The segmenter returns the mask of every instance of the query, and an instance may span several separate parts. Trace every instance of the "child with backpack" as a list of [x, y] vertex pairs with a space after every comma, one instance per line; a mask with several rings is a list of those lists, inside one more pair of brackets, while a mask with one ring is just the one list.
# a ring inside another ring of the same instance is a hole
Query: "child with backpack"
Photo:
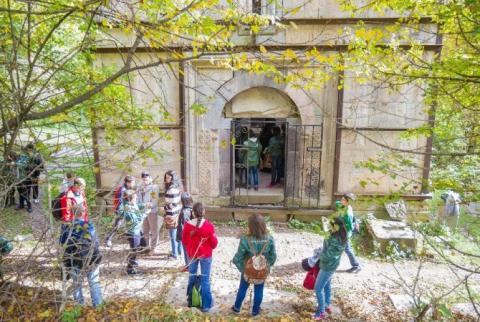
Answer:
[[177, 227], [178, 217], [182, 209], [181, 200], [182, 185], [181, 180], [175, 171], [170, 170], [165, 173], [164, 177], [165, 191], [165, 204], [164, 208], [165, 212], [164, 221], [165, 226], [168, 230], [171, 244], [172, 252], [169, 258], [176, 260], [182, 253], [182, 248], [181, 244], [177, 242], [176, 238], [177, 232]]
[[271, 268], [274, 264], [276, 260], [276, 255], [274, 239], [268, 232], [263, 216], [256, 214], [252, 214], [248, 219], [248, 234], [241, 237], [238, 249], [232, 261], [241, 273], [240, 283], [235, 302], [231, 309], [236, 313], [239, 313], [245, 296], [250, 284], [254, 284], [254, 301], [251, 316], [256, 316], [260, 314], [265, 280]]
[[63, 263], [65, 268], [68, 272], [73, 282], [73, 297], [79, 304], [84, 305], [84, 299], [82, 289], [83, 280], [86, 274], [88, 281], [93, 306], [98, 307], [102, 302], [101, 288], [99, 282], [99, 275], [100, 271], [99, 266], [102, 257], [99, 248], [99, 244], [93, 224], [84, 220], [86, 210], [82, 204], [75, 204], [72, 210], [74, 219], [69, 228], [64, 238], [66, 239], [61, 241], [64, 246]]
[[337, 208], [338, 214], [344, 221], [348, 239], [346, 244], [345, 251], [349, 259], [351, 268], [346, 271], [350, 273], [355, 273], [361, 271], [360, 263], [355, 255], [351, 245], [351, 239], [353, 235], [353, 232], [358, 230], [356, 219], [354, 215], [352, 207], [350, 203], [355, 200], [355, 195], [352, 193], [348, 193], [343, 195], [341, 199], [339, 204], [337, 204]]
[[107, 236], [105, 242], [105, 247], [112, 247], [112, 241], [113, 237], [123, 223], [123, 217], [118, 214], [118, 210], [123, 201], [125, 197], [125, 192], [130, 189], [134, 189], [135, 185], [135, 179], [132, 175], [127, 175], [124, 179], [124, 183], [115, 190], [113, 198], [113, 210], [116, 217], [111, 231]]
[[[193, 306], [192, 299], [195, 284], [197, 284], [194, 290], [198, 290], [198, 284], [200, 289], [201, 299], [201, 303], [200, 308], [202, 312], [208, 312], [213, 305], [213, 299], [210, 287], [210, 276], [212, 260], [212, 256], [213, 250], [218, 246], [218, 240], [215, 233], [215, 229], [214, 225], [204, 218], [205, 210], [202, 203], [194, 203], [193, 210], [194, 218], [185, 223], [182, 235], [182, 242], [185, 247], [190, 260], [189, 269], [189, 279], [187, 289], [187, 293], [189, 306]], [[201, 272], [200, 283], [195, 282], [198, 280], [197, 273], [199, 264]]]
[[181, 244], [184, 252], [185, 266], [184, 271], [188, 271], [188, 267], [189, 261], [187, 252], [185, 247], [182, 242], [182, 238], [183, 228], [186, 222], [187, 222], [193, 218], [192, 208], [193, 206], [193, 200], [191, 196], [188, 192], [183, 192], [181, 195], [182, 209], [178, 218], [178, 221], [176, 235], [176, 239], [179, 244]]
[[137, 204], [137, 195], [135, 190], [127, 190], [125, 193], [125, 201], [119, 206], [118, 213], [126, 222], [127, 228], [127, 237], [131, 250], [127, 258], [127, 274], [132, 275], [141, 274], [141, 272], [137, 269], [138, 265], [136, 258], [137, 254], [146, 246], [146, 243], [142, 231], [143, 220], [148, 216], [150, 209], [146, 209], [143, 204]]
[[331, 224], [331, 233], [329, 237], [324, 240], [323, 246], [319, 258], [318, 265], [320, 266], [320, 270], [316, 278], [314, 289], [316, 294], [318, 306], [316, 313], [311, 317], [315, 320], [322, 320], [326, 318], [326, 313], [332, 313], [330, 306], [331, 302], [331, 279], [340, 263], [341, 256], [346, 247], [348, 240], [345, 224], [342, 218], [336, 217]]

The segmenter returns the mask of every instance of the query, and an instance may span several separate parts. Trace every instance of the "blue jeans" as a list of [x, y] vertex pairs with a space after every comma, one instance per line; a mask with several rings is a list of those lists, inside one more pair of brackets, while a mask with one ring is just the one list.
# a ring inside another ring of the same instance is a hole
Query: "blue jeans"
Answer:
[[172, 256], [175, 258], [182, 254], [182, 244], [181, 242], [177, 242], [176, 237], [177, 233], [177, 229], [176, 228], [174, 229], [169, 229], [169, 235], [171, 243], [172, 252]]
[[280, 182], [281, 172], [281, 168], [280, 170], [281, 164], [281, 156], [272, 157], [274, 156], [271, 157], [272, 162], [271, 169], [271, 185], [274, 185]]
[[316, 279], [314, 289], [316, 294], [318, 306], [317, 310], [317, 314], [325, 313], [325, 307], [330, 306], [331, 300], [331, 279], [335, 271], [329, 272], [320, 270]]
[[248, 169], [248, 182], [249, 186], [253, 186], [254, 188], [258, 188], [258, 166], [249, 166]]
[[[240, 278], [240, 283], [235, 302], [234, 307], [235, 311], [240, 311], [243, 302], [250, 284], [245, 281], [243, 273]], [[253, 302], [252, 315], [258, 315], [260, 312], [260, 307], [263, 300], [264, 283], [260, 284], [254, 285], [254, 297]]]
[[101, 290], [99, 282], [99, 266], [94, 266], [91, 270], [86, 272], [81, 269], [77, 267], [71, 267], [70, 273], [73, 283], [73, 297], [79, 304], [84, 305], [84, 299], [82, 290], [82, 286], [85, 273], [86, 274], [88, 281], [93, 306], [95, 307], [99, 306], [103, 302], [102, 297]]
[[212, 258], [193, 259], [189, 267], [189, 280], [187, 288], [187, 295], [191, 292], [197, 273], [199, 264], [200, 264], [201, 276], [201, 290], [202, 306], [201, 310], [204, 312], [208, 312], [213, 305], [213, 299], [210, 286], [210, 274], [211, 270]]
[[351, 266], [355, 268], [359, 267], [360, 265], [357, 258], [356, 257], [351, 246], [350, 239], [349, 237], [345, 248], [345, 252], [347, 255], [349, 259]]

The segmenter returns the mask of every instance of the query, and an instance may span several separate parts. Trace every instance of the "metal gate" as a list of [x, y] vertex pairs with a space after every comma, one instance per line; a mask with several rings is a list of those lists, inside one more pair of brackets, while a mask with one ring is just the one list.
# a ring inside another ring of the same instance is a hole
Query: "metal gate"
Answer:
[[[321, 193], [324, 189], [324, 180], [322, 176], [322, 155], [323, 125], [290, 125], [285, 120], [241, 119], [232, 121], [231, 128], [232, 132], [231, 139], [231, 173], [230, 177], [231, 189], [231, 205], [242, 207], [265, 205], [276, 207], [291, 208], [319, 208], [320, 204]], [[250, 138], [249, 130], [259, 133], [270, 126], [280, 126], [285, 140], [285, 155], [283, 161], [283, 189], [266, 190], [261, 188], [256, 192], [248, 180], [248, 166], [240, 156], [246, 153], [247, 148], [243, 143]]]
[[[287, 123], [285, 120], [259, 119], [238, 119], [232, 121], [231, 126], [231, 168], [231, 174], [230, 178], [231, 186], [231, 204], [234, 206], [240, 206], [244, 207], [261, 205], [278, 206], [284, 207], [285, 199], [284, 189], [277, 189], [265, 190], [265, 182], [259, 185], [257, 190], [255, 186], [249, 179], [249, 166], [248, 161], [244, 157], [247, 153], [248, 149], [244, 143], [250, 139], [250, 131], [256, 132], [257, 141], [262, 141], [264, 134], [275, 126], [277, 126], [284, 130], [281, 133], [286, 134]], [[268, 168], [266, 160], [262, 154], [261, 163], [257, 169], [259, 182], [263, 173], [259, 169], [263, 163], [263, 168]], [[268, 144], [268, 140], [265, 142], [261, 142], [263, 151]]]
[[285, 207], [314, 208], [320, 208], [321, 194], [325, 187], [325, 181], [322, 172], [323, 131], [323, 124], [319, 125], [288, 125], [286, 145], [285, 192]]

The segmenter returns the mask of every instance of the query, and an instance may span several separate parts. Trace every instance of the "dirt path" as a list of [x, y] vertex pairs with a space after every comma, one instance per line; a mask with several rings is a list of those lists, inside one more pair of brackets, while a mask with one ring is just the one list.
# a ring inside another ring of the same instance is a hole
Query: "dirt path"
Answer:
[[[164, 295], [167, 303], [182, 307], [186, 306], [186, 297], [185, 292], [188, 274], [179, 272], [179, 268], [183, 265], [183, 260], [171, 261], [165, 259], [171, 247], [168, 239], [163, 238], [155, 255], [141, 258], [140, 265], [146, 271], [145, 275], [132, 277], [125, 275], [125, 257], [128, 249], [126, 244], [115, 245], [113, 249], [104, 251], [107, 259], [102, 271], [105, 296], [108, 298], [117, 296], [155, 298]], [[275, 227], [274, 235], [276, 243], [278, 258], [272, 273], [266, 284], [263, 306], [264, 315], [270, 317], [286, 314], [299, 314], [305, 318], [316, 307], [314, 294], [303, 289], [302, 284], [305, 273], [300, 266], [301, 259], [311, 255], [312, 250], [322, 244], [322, 236], [281, 227]], [[388, 294], [401, 294], [405, 292], [398, 284], [399, 276], [391, 263], [361, 259], [363, 268], [361, 272], [355, 274], [345, 273], [349, 266], [347, 257], [343, 256], [341, 264], [333, 279], [333, 287], [336, 319], [345, 319], [345, 315], [363, 317], [367, 320], [378, 321], [380, 316], [398, 315], [388, 298]], [[212, 270], [212, 288], [216, 304], [213, 313], [230, 314], [230, 308], [234, 301], [239, 281], [239, 273], [230, 261], [237, 249], [240, 235], [243, 229], [238, 227], [218, 226], [219, 247], [214, 252]], [[424, 263], [419, 287], [425, 291], [454, 284], [459, 278], [446, 266], [433, 263]], [[413, 279], [417, 271], [417, 261], [406, 261], [395, 265], [404, 278]], [[249, 303], [247, 299], [242, 314], [248, 314]]]
[[[186, 297], [185, 293], [188, 274], [180, 272], [184, 260], [171, 261], [166, 258], [170, 250], [170, 243], [163, 232], [163, 237], [154, 255], [141, 257], [138, 262], [146, 274], [135, 276], [128, 276], [125, 271], [128, 246], [122, 238], [118, 239], [112, 249], [102, 249], [104, 257], [101, 268], [101, 282], [104, 296], [107, 300], [119, 297], [131, 297], [149, 299], [161, 299], [175, 306], [186, 307]], [[404, 294], [405, 292], [399, 284], [400, 278], [393, 265], [389, 263], [360, 258], [363, 269], [359, 273], [351, 274], [344, 272], [349, 266], [347, 257], [343, 256], [340, 267], [333, 278], [334, 320], [349, 320], [345, 316], [354, 317], [358, 320], [379, 321], [402, 320], [402, 315], [395, 310], [388, 297], [389, 294]], [[303, 289], [302, 284], [305, 273], [300, 266], [300, 261], [311, 254], [312, 250], [322, 244], [322, 236], [290, 229], [283, 226], [274, 226], [274, 234], [278, 258], [271, 275], [267, 281], [262, 308], [264, 317], [272, 317], [287, 314], [307, 318], [315, 308], [315, 299], [314, 294]], [[230, 314], [230, 308], [234, 301], [239, 281], [239, 273], [230, 262], [237, 249], [240, 235], [244, 229], [236, 226], [219, 225], [217, 229], [220, 244], [213, 254], [212, 277], [212, 290], [214, 295], [215, 307], [212, 312], [224, 315]], [[427, 262], [423, 266], [418, 291], [426, 294], [431, 291], [455, 284], [461, 277], [445, 265]], [[55, 272], [55, 259], [51, 252], [39, 252], [39, 256], [35, 258], [37, 270], [48, 269]], [[413, 279], [417, 271], [418, 261], [406, 261], [396, 264], [397, 269], [405, 279]], [[61, 290], [61, 280], [51, 279], [51, 275], [42, 282], [44, 287]], [[31, 246], [26, 245], [15, 250], [17, 256], [27, 256], [31, 251]], [[250, 295], [248, 294], [241, 314], [248, 317]], [[32, 217], [41, 216], [35, 220], [44, 225], [48, 223], [39, 211], [35, 211]], [[24, 279], [22, 283], [34, 285], [38, 284], [38, 280]], [[84, 292], [87, 298], [89, 292]], [[51, 243], [56, 243], [54, 238]]]

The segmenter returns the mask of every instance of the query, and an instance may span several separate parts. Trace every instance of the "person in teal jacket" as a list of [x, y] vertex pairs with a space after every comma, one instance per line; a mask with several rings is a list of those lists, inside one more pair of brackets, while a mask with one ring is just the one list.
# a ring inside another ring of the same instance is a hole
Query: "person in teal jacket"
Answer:
[[131, 250], [127, 258], [127, 274], [131, 275], [140, 274], [140, 271], [137, 269], [138, 265], [136, 258], [137, 253], [146, 247], [146, 241], [142, 233], [142, 229], [143, 221], [147, 216], [150, 210], [145, 208], [143, 204], [137, 204], [137, 195], [135, 190], [127, 190], [125, 193], [125, 199], [119, 207], [118, 212], [119, 216], [125, 219], [126, 223], [128, 240]]
[[[277, 257], [276, 255], [274, 239], [268, 232], [263, 216], [257, 214], [253, 214], [248, 219], [248, 227], [249, 233], [241, 237], [239, 247], [232, 261], [241, 274], [239, 288], [237, 294], [235, 303], [232, 307], [232, 309], [235, 313], [239, 313], [244, 299], [249, 286], [243, 275], [246, 260], [253, 256], [254, 252], [250, 247], [254, 248], [255, 254], [259, 254], [263, 248], [263, 253], [262, 253], [267, 261], [269, 270], [274, 264]], [[252, 316], [257, 316], [260, 312], [261, 308], [260, 308], [263, 298], [264, 283], [254, 285], [254, 301], [252, 311]]]
[[348, 239], [345, 224], [342, 218], [336, 217], [332, 223], [330, 236], [324, 240], [323, 247], [319, 260], [320, 271], [317, 276], [314, 289], [316, 294], [318, 305], [317, 311], [313, 316], [313, 320], [322, 320], [326, 318], [326, 312], [331, 313], [330, 305], [331, 301], [331, 279], [335, 271], [339, 266], [341, 257], [346, 245]]
[[249, 129], [249, 139], [243, 143], [244, 148], [242, 151], [242, 158], [248, 170], [248, 187], [253, 186], [255, 190], [258, 190], [259, 181], [258, 174], [258, 169], [260, 161], [262, 146], [253, 130]]

